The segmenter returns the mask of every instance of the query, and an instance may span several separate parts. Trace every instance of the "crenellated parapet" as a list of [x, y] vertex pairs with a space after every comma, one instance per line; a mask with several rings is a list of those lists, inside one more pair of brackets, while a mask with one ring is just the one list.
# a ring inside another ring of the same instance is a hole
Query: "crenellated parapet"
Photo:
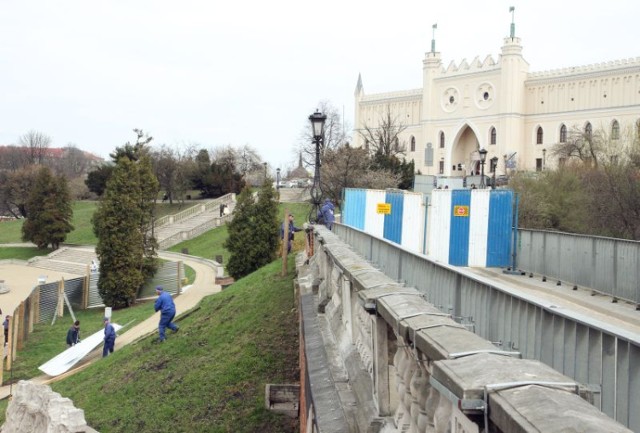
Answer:
[[364, 104], [369, 103], [381, 103], [379, 102], [389, 103], [399, 101], [412, 99], [419, 100], [422, 96], [422, 89], [410, 89], [412, 90], [397, 91], [393, 92], [379, 93], [368, 95], [364, 95], [359, 101]]
[[571, 79], [577, 76], [604, 73], [617, 73], [629, 69], [636, 69], [640, 72], [640, 57], [636, 57], [600, 63], [549, 70], [529, 73], [528, 80], [538, 80], [562, 78], [566, 78]]
[[479, 56], [477, 56], [469, 63], [465, 58], [457, 65], [455, 61], [451, 61], [446, 69], [442, 68], [440, 72], [439, 78], [444, 78], [472, 73], [495, 71], [500, 69], [500, 61], [496, 62], [491, 55], [488, 55], [481, 61]]

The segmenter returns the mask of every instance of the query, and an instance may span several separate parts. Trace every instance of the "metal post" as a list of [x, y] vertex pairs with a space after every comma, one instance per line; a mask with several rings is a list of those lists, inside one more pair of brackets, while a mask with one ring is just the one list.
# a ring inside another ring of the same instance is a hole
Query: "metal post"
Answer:
[[481, 177], [479, 185], [479, 189], [484, 189], [486, 185], [485, 184], [484, 168], [485, 162], [484, 160], [481, 160]]

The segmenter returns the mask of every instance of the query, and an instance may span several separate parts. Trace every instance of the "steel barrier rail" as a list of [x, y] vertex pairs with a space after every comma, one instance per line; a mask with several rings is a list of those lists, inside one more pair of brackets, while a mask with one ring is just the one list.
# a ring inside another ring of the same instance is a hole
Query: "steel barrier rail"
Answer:
[[636, 431], [640, 431], [640, 336], [583, 314], [557, 308], [541, 298], [517, 294], [515, 288], [483, 278], [463, 269], [435, 262], [422, 255], [407, 250], [396, 244], [344, 225], [335, 224], [334, 231], [340, 238], [391, 278], [417, 288], [427, 299], [442, 311], [457, 317], [474, 317], [474, 332], [487, 340], [499, 342], [521, 352], [525, 357], [537, 359], [579, 382], [601, 389], [600, 399], [596, 399], [595, 405], [607, 415]]

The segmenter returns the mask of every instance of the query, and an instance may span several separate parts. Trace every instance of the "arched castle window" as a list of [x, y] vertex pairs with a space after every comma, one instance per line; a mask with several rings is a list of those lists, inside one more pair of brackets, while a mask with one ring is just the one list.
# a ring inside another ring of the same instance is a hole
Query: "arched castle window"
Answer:
[[616, 140], [618, 140], [620, 137], [620, 129], [619, 122], [616, 120], [614, 120], [612, 124], [611, 131], [611, 139]]
[[445, 135], [443, 131], [440, 131], [439, 138], [439, 146], [440, 148], [444, 148], [445, 146]]
[[536, 136], [536, 144], [543, 144], [543, 128], [539, 126], [537, 129]]
[[411, 152], [415, 152], [415, 137], [413, 136], [411, 136], [410, 143], [410, 150]]
[[585, 126], [584, 132], [587, 137], [591, 137], [593, 132], [591, 123], [589, 122], [587, 122]]
[[496, 144], [497, 136], [496, 129], [495, 127], [491, 127], [490, 132], [490, 143], [491, 145], [495, 145]]
[[567, 139], [567, 130], [566, 125], [562, 124], [560, 130], [560, 137], [559, 142], [562, 143], [566, 143]]

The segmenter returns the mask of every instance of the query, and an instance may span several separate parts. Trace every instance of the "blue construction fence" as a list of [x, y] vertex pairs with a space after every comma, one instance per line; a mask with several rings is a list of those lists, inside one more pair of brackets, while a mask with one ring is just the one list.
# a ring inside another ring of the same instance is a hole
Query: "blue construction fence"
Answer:
[[514, 228], [514, 194], [512, 190], [501, 189], [497, 190], [488, 189], [478, 190], [463, 189], [443, 190], [433, 190], [430, 195], [400, 190], [375, 190], [350, 188], [345, 190], [342, 223], [398, 244], [411, 251], [422, 253], [438, 261], [457, 266], [488, 267], [505, 267], [510, 265]]

